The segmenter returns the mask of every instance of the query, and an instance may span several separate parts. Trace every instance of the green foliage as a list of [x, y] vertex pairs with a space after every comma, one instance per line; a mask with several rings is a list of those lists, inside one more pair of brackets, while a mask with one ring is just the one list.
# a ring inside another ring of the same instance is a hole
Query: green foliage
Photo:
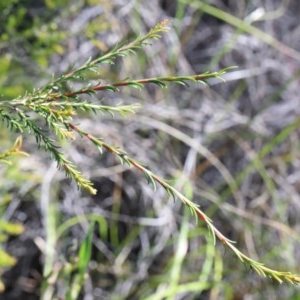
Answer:
[[32, 111], [45, 120], [50, 130], [60, 139], [69, 138], [73, 139], [74, 137], [72, 130], [89, 139], [99, 150], [102, 154], [104, 148], [118, 157], [121, 163], [125, 163], [130, 166], [133, 166], [143, 172], [149, 182], [156, 188], [156, 182], [163, 186], [168, 194], [174, 198], [177, 197], [190, 207], [195, 216], [197, 215], [207, 223], [215, 239], [215, 230], [210, 220], [198, 209], [196, 205], [181, 194], [166, 182], [154, 174], [138, 162], [131, 158], [122, 150], [106, 143], [100, 139], [92, 136], [88, 133], [81, 130], [71, 122], [77, 110], [89, 111], [94, 112], [98, 111], [111, 113], [116, 112], [123, 114], [129, 112], [134, 112], [138, 105], [121, 106], [113, 107], [94, 104], [87, 101], [82, 102], [80, 95], [85, 94], [90, 95], [100, 90], [112, 91], [114, 92], [118, 91], [118, 87], [127, 86], [142, 88], [146, 84], [152, 83], [164, 88], [167, 82], [174, 82], [185, 86], [187, 81], [191, 81], [203, 83], [209, 78], [218, 78], [227, 71], [225, 69], [218, 72], [208, 73], [191, 76], [175, 76], [151, 78], [132, 81], [124, 81], [106, 85], [88, 86], [79, 90], [68, 92], [64, 90], [65, 83], [73, 80], [84, 79], [83, 73], [88, 70], [97, 71], [96, 66], [101, 63], [113, 63], [113, 59], [126, 56], [145, 45], [149, 39], [158, 39], [159, 33], [166, 30], [166, 24], [165, 22], [158, 25], [149, 32], [146, 36], [138, 38], [129, 44], [115, 48], [107, 54], [94, 60], [89, 59], [84, 65], [73, 71], [71, 71], [31, 94], [26, 94], [25, 98], [20, 98], [10, 101], [3, 101], [0, 107], [0, 116], [9, 128], [22, 132], [26, 130], [33, 133], [39, 146], [42, 145], [51, 155], [56, 161], [59, 167], [63, 168], [68, 176], [72, 178], [77, 182], [78, 186], [84, 188], [91, 193], [95, 195], [96, 191], [89, 180], [85, 179], [75, 165], [65, 157], [63, 153], [58, 150], [58, 142], [52, 139], [27, 115], [27, 111]]
[[[0, 243], [5, 242], [10, 235], [20, 235], [24, 230], [23, 225], [5, 221], [6, 220], [0, 220]], [[11, 148], [1, 153], [0, 154], [0, 164], [3, 163], [9, 164], [11, 163], [8, 158], [15, 155], [23, 155], [27, 156], [27, 153], [21, 151], [22, 142], [22, 138], [20, 136]], [[0, 248], [0, 271], [5, 267], [13, 267], [16, 263], [16, 259], [4, 250]], [[2, 200], [0, 203], [0, 214], [4, 209], [6, 203]], [[0, 279], [0, 292], [4, 290], [4, 286]]]
[[[63, 50], [62, 44], [67, 34], [63, 30], [59, 29], [57, 25], [60, 21], [59, 17], [55, 17], [59, 9], [57, 1], [39, 1], [39, 3], [32, 1], [9, 0], [10, 1], [1, 1], [0, 6], [0, 25], [1, 29], [0, 34], [0, 50], [7, 54], [0, 57], [0, 95], [9, 99], [12, 99], [33, 88], [31, 74], [42, 71], [40, 70], [48, 66], [48, 57], [54, 53], [61, 54]], [[65, 1], [59, 1], [61, 6]], [[30, 8], [34, 3], [36, 8]], [[8, 68], [13, 71], [7, 73]], [[31, 61], [30, 65], [27, 60]]]
[[[84, 177], [75, 163], [68, 159], [60, 146], [62, 140], [73, 140], [79, 135], [98, 148], [100, 153], [106, 151], [118, 158], [120, 162], [140, 171], [154, 188], [158, 185], [162, 186], [168, 195], [175, 199], [179, 199], [191, 212], [197, 220], [199, 219], [204, 222], [212, 235], [214, 243], [218, 240], [233, 252], [240, 261], [262, 276], [272, 278], [281, 283], [284, 281], [295, 284], [300, 283], [300, 277], [289, 272], [282, 272], [268, 268], [244, 254], [236, 247], [232, 241], [222, 234], [209, 217], [192, 200], [192, 192], [188, 197], [180, 192], [166, 180], [158, 176], [143, 164], [128, 155], [126, 151], [104, 141], [101, 137], [97, 137], [81, 129], [75, 118], [81, 112], [118, 114], [123, 115], [137, 112], [141, 104], [110, 106], [99, 104], [89, 99], [99, 91], [118, 92], [125, 86], [141, 89], [150, 83], [165, 89], [169, 83], [175, 83], [186, 87], [188, 82], [207, 84], [207, 80], [211, 78], [219, 78], [231, 68], [189, 76], [169, 76], [139, 79], [128, 79], [110, 83], [89, 83], [86, 76], [90, 71], [98, 75], [101, 64], [114, 64], [115, 60], [133, 54], [151, 41], [159, 38], [161, 33], [167, 31], [167, 22], [162, 22], [155, 27], [147, 34], [139, 37], [129, 43], [118, 45], [107, 53], [94, 59], [88, 59], [82, 66], [75, 68], [56, 78], [55, 77], [47, 84], [12, 100], [3, 97], [0, 101], [0, 119], [10, 130], [25, 134], [33, 135], [38, 146], [49, 154], [59, 167], [82, 188], [93, 194], [97, 192], [90, 180]], [[69, 269], [66, 267], [63, 271], [76, 274], [73, 279], [73, 284], [67, 295], [67, 299], [77, 299], [83, 284], [85, 272], [90, 260], [94, 223], [93, 221], [79, 250], [77, 266]], [[178, 285], [181, 266], [184, 262], [184, 257], [188, 235], [188, 216], [185, 212], [181, 225], [177, 251], [174, 258], [175, 261], [170, 271], [172, 289], [163, 293], [162, 297], [172, 297], [181, 289]], [[6, 159], [13, 154], [26, 154], [21, 151], [21, 139], [19, 138], [11, 149], [2, 153], [0, 157], [1, 162], [10, 162]], [[17, 227], [13, 227], [12, 223], [1, 222], [0, 229], [7, 234], [16, 234]], [[14, 259], [4, 252], [0, 257], [5, 258], [7, 266], [15, 264]], [[3, 73], [9, 66], [9, 60], [4, 60]], [[183, 289], [196, 289], [197, 282], [189, 287], [183, 285]], [[14, 30], [14, 23], [13, 18], [8, 24]], [[49, 0], [47, 5], [51, 7], [54, 2]], [[22, 19], [22, 8], [17, 16]], [[81, 87], [73, 89], [75, 83]], [[212, 264], [212, 258], [206, 262]], [[20, 226], [18, 234], [22, 231]]]
[[76, 275], [74, 277], [72, 281], [71, 287], [67, 295], [67, 299], [78, 299], [79, 294], [81, 290], [85, 280], [85, 273], [88, 267], [89, 263], [91, 259], [92, 250], [93, 234], [94, 226], [94, 222], [91, 222], [85, 238], [81, 245], [79, 251], [78, 256], [77, 271], [76, 269], [74, 270]]
[[[75, 165], [65, 157], [63, 153], [59, 150], [58, 139], [73, 139], [74, 137], [72, 130], [82, 134], [89, 138], [88, 134], [80, 131], [71, 121], [78, 111], [93, 112], [108, 112], [112, 114], [117, 111], [121, 115], [129, 112], [133, 112], [138, 108], [138, 104], [123, 106], [111, 107], [93, 103], [87, 100], [83, 101], [80, 95], [92, 95], [99, 91], [118, 91], [119, 87], [126, 86], [141, 88], [145, 85], [151, 83], [165, 88], [167, 82], [174, 82], [182, 85], [186, 85], [186, 81], [190, 81], [204, 83], [206, 79], [213, 78], [219, 78], [227, 69], [222, 70], [218, 72], [200, 74], [191, 76], [175, 76], [151, 78], [138, 80], [130, 80], [104, 85], [88, 85], [76, 91], [69, 91], [69, 85], [74, 81], [83, 80], [85, 72], [90, 71], [97, 72], [97, 69], [101, 63], [113, 64], [113, 60], [119, 57], [123, 57], [138, 50], [144, 45], [148, 44], [150, 39], [157, 39], [160, 33], [166, 31], [166, 21], [154, 27], [146, 36], [139, 37], [132, 42], [122, 46], [117, 46], [106, 54], [93, 60], [89, 59], [82, 66], [63, 75], [43, 87], [14, 100], [2, 100], [0, 104], [0, 119], [6, 124], [9, 129], [21, 132], [27, 131], [35, 136], [37, 144], [49, 152], [56, 161], [59, 167], [63, 168], [67, 175], [75, 180], [79, 187], [83, 187], [91, 193], [95, 195], [96, 191], [89, 180], [85, 179]], [[49, 129], [53, 133], [57, 140], [51, 138], [47, 132], [37, 124], [29, 114], [29, 112], [34, 113], [38, 117], [44, 120]], [[106, 144], [101, 144], [100, 140], [91, 137], [91, 142], [95, 144], [101, 152], [103, 147], [110, 151], [114, 152], [114, 148]], [[132, 164], [125, 160], [122, 151], [118, 150], [115, 154], [123, 161]], [[152, 178], [148, 176], [151, 181]]]

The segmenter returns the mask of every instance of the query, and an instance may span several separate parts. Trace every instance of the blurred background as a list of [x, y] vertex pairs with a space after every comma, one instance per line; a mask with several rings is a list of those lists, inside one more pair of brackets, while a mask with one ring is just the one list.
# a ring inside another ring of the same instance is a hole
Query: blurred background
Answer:
[[[92, 98], [107, 105], [141, 103], [139, 113], [125, 117], [81, 114], [77, 120], [86, 131], [126, 150], [131, 156], [147, 165], [153, 172], [169, 180], [179, 190], [199, 205], [212, 219], [215, 225], [245, 253], [272, 268], [299, 274], [300, 248], [300, 157], [299, 153], [300, 117], [300, 29], [299, 20], [300, 2], [293, 0], [238, 1], [224, 0], [151, 0], [98, 0], [74, 1], [56, 0], [34, 1], [10, 0], [0, 2], [0, 101], [13, 99], [45, 84], [63, 72], [109, 50], [118, 43], [122, 44], [148, 32], [155, 25], [166, 18], [170, 20], [169, 31], [133, 55], [116, 61], [114, 65], [103, 65], [94, 80], [109, 83], [127, 78], [134, 79], [180, 74], [187, 75], [219, 70], [231, 66], [238, 66], [223, 76], [226, 82], [211, 79], [208, 86], [192, 83], [187, 87], [171, 84], [163, 89], [150, 85], [141, 90], [126, 87], [117, 93], [98, 93]], [[206, 226], [194, 218], [181, 202], [169, 198], [161, 187], [154, 191], [142, 174], [119, 163], [110, 153], [103, 154], [80, 138], [63, 146], [65, 152], [93, 182], [98, 191], [95, 197], [80, 191], [36, 144], [34, 137], [27, 134], [23, 138], [23, 149], [31, 156], [14, 158], [11, 165], [0, 165], [0, 216], [3, 221], [24, 225], [23, 233], [16, 235], [0, 227], [1, 247], [17, 261], [0, 267], [1, 279], [5, 286], [0, 299], [161, 299], [300, 299], [299, 287], [262, 278], [242, 264], [230, 251], [219, 244], [215, 247]], [[84, 278], [79, 278], [76, 267], [80, 254], [80, 247], [86, 238], [90, 222], [94, 222], [91, 254]], [[8, 148], [19, 134], [11, 133], [2, 122], [0, 132], [0, 151]]]

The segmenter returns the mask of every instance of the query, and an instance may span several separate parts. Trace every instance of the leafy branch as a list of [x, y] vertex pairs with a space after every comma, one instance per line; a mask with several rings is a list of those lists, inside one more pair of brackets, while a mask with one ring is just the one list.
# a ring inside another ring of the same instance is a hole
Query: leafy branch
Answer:
[[[86, 95], [90, 96], [100, 91], [109, 91], [118, 92], [120, 87], [127, 86], [138, 88], [142, 88], [147, 84], [155, 84], [161, 87], [165, 87], [167, 83], [172, 82], [186, 86], [188, 81], [206, 84], [205, 80], [211, 78], [220, 78], [229, 68], [216, 72], [210, 72], [189, 76], [170, 76], [150, 78], [134, 80], [126, 80], [109, 84], [88, 85], [85, 87], [75, 91], [71, 91], [68, 87], [72, 81], [84, 80], [84, 75], [87, 70], [97, 72], [100, 63], [108, 63], [112, 64], [114, 59], [118, 57], [124, 57], [132, 53], [149, 43], [149, 40], [160, 38], [160, 33], [166, 31], [168, 22], [164, 21], [156, 26], [147, 34], [125, 45], [116, 47], [107, 53], [94, 60], [90, 59], [77, 69], [68, 72], [53, 80], [47, 85], [24, 96], [10, 101], [6, 100], [0, 101], [0, 117], [10, 129], [16, 130], [22, 133], [25, 130], [35, 136], [37, 144], [50, 154], [55, 160], [60, 168], [66, 172], [66, 175], [75, 180], [79, 186], [89, 191], [90, 193], [95, 194], [96, 190], [92, 187], [92, 183], [83, 176], [75, 164], [66, 158], [59, 148], [59, 139], [74, 139], [73, 134], [69, 131], [68, 124], [79, 111], [98, 113], [96, 112], [125, 115], [129, 113], [133, 113], [139, 108], [139, 104], [107, 106], [92, 102], [91, 100], [83, 100], [82, 96]], [[46, 128], [36, 122], [36, 119], [45, 121]]]
[[[75, 139], [75, 132], [86, 138], [96, 146], [100, 152], [107, 150], [117, 157], [120, 161], [141, 171], [154, 188], [158, 185], [162, 186], [169, 195], [178, 199], [188, 206], [195, 217], [200, 219], [205, 223], [212, 234], [215, 243], [217, 239], [233, 251], [236, 256], [260, 275], [273, 278], [279, 282], [285, 281], [296, 284], [300, 283], [300, 277], [289, 272], [282, 272], [267, 268], [262, 264], [250, 258], [241, 252], [234, 246], [234, 242], [225, 237], [214, 225], [211, 219], [193, 202], [168, 183], [165, 179], [159, 177], [139, 162], [132, 158], [124, 151], [82, 130], [71, 121], [80, 111], [97, 113], [97, 112], [114, 114], [118, 113], [122, 115], [136, 112], [140, 104], [109, 106], [105, 106], [82, 97], [94, 95], [100, 91], [107, 91], [118, 92], [121, 87], [127, 86], [137, 88], [142, 88], [148, 84], [154, 84], [160, 87], [164, 87], [169, 83], [176, 83], [187, 87], [187, 82], [198, 82], [205, 85], [208, 78], [219, 78], [231, 68], [224, 69], [217, 72], [210, 72], [189, 76], [170, 76], [131, 80], [127, 79], [122, 81], [105, 84], [87, 85], [76, 90], [71, 89], [71, 83], [85, 80], [86, 71], [98, 72], [100, 64], [104, 63], [113, 64], [115, 59], [134, 53], [151, 40], [159, 38], [161, 33], [167, 30], [167, 20], [152, 29], [148, 34], [137, 38], [128, 44], [117, 46], [107, 53], [97, 58], [88, 60], [80, 67], [69, 71], [52, 81], [43, 87], [14, 100], [0, 100], [0, 119], [11, 129], [22, 133], [26, 131], [33, 134], [39, 147], [43, 148], [57, 163], [58, 167], [64, 170], [69, 177], [76, 181], [78, 187], [83, 188], [92, 194], [97, 193], [91, 181], [85, 178], [72, 161], [68, 160], [60, 148], [60, 139]], [[10, 152], [4, 153], [0, 157], [1, 161], [15, 152], [20, 152], [20, 140]]]
[[244, 263], [257, 272], [260, 276], [267, 276], [276, 280], [280, 283], [286, 281], [295, 284], [300, 284], [300, 276], [293, 274], [290, 272], [283, 272], [271, 269], [266, 267], [261, 263], [252, 259], [241, 252], [238, 248], [234, 246], [234, 242], [223, 235], [213, 224], [212, 220], [201, 210], [199, 205], [196, 204], [186, 197], [166, 181], [155, 174], [143, 165], [129, 156], [126, 152], [118, 148], [108, 144], [101, 139], [97, 138], [90, 134], [80, 129], [76, 126], [72, 124], [69, 124], [70, 128], [85, 137], [95, 145], [102, 154], [103, 148], [118, 157], [121, 162], [126, 164], [131, 167], [134, 167], [141, 171], [152, 185], [155, 190], [156, 188], [156, 183], [163, 187], [167, 193], [175, 199], [178, 198], [184, 205], [188, 206], [192, 214], [201, 219], [205, 223], [212, 234], [215, 245], [217, 239], [221, 241], [226, 246], [231, 249], [238, 258]]

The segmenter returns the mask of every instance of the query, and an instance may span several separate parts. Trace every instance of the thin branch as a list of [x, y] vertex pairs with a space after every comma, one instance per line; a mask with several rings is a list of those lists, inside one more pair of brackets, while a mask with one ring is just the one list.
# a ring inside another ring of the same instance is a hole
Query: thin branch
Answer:
[[216, 238], [233, 251], [236, 256], [244, 263], [248, 265], [260, 275], [272, 278], [281, 283], [285, 281], [295, 284], [300, 284], [300, 276], [293, 274], [290, 272], [283, 272], [271, 269], [266, 267], [261, 263], [252, 259], [244, 254], [234, 246], [234, 242], [226, 237], [214, 226], [212, 221], [200, 208], [200, 207], [186, 197], [163, 179], [156, 175], [142, 164], [128, 156], [126, 152], [120, 149], [106, 143], [101, 139], [97, 138], [90, 134], [80, 129], [75, 124], [69, 124], [69, 127], [80, 135], [85, 137], [98, 147], [102, 154], [102, 149], [105, 149], [119, 158], [122, 163], [125, 163], [136, 168], [142, 172], [155, 189], [157, 183], [164, 188], [169, 195], [182, 201], [184, 205], [187, 205], [193, 214], [202, 220], [208, 227], [213, 236], [214, 242], [216, 244]]

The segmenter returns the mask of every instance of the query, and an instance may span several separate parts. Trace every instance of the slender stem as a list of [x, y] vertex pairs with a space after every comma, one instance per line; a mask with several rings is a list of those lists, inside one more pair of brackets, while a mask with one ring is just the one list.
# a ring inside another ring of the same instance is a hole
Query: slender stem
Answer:
[[179, 198], [182, 202], [190, 208], [192, 212], [202, 220], [206, 224], [213, 235], [214, 243], [216, 242], [216, 237], [225, 245], [232, 250], [237, 257], [244, 263], [248, 264], [252, 268], [260, 275], [270, 277], [276, 280], [280, 283], [284, 281], [290, 282], [296, 284], [300, 284], [300, 276], [292, 274], [289, 272], [283, 272], [271, 269], [266, 267], [261, 263], [252, 259], [244, 254], [237, 248], [234, 246], [234, 242], [225, 236], [213, 225], [212, 221], [197, 205], [182, 194], [164, 180], [155, 174], [138, 162], [129, 156], [123, 151], [108, 144], [88, 133], [80, 129], [75, 124], [67, 124], [70, 128], [88, 139], [97, 146], [105, 149], [118, 157], [129, 165], [134, 167], [141, 171], [148, 179], [149, 177], [154, 186], [155, 182], [162, 186], [171, 196]]

